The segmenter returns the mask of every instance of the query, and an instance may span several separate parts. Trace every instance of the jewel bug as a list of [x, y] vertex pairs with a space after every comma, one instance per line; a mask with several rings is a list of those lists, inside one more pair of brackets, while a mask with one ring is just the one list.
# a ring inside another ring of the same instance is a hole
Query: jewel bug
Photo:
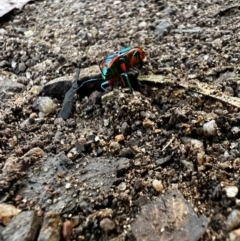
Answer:
[[133, 90], [131, 84], [129, 80], [127, 72], [131, 69], [137, 67], [141, 68], [146, 57], [145, 53], [141, 48], [137, 47], [133, 47], [127, 46], [129, 47], [124, 47], [120, 49], [120, 50], [110, 54], [106, 58], [101, 61], [99, 65], [102, 75], [102, 77], [104, 81], [101, 85], [102, 89], [106, 91], [104, 87], [102, 86], [106, 85], [110, 85], [113, 84], [116, 79], [120, 77], [124, 84], [124, 80], [123, 78], [124, 76], [131, 91], [132, 92]]

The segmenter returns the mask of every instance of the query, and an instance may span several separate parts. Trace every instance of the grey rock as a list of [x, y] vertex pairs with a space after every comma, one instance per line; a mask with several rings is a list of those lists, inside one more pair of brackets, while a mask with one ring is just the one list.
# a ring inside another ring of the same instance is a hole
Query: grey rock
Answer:
[[0, 92], [0, 98], [1, 100], [9, 98], [9, 97], [15, 93], [17, 93], [22, 92], [25, 88], [25, 86], [17, 82], [11, 80], [5, 77], [0, 75], [0, 87], [1, 85]]
[[109, 218], [105, 218], [100, 221], [100, 226], [106, 234], [108, 234], [112, 232], [116, 227], [116, 225], [113, 220], [112, 220]]
[[[31, 198], [32, 202], [38, 206], [40, 205], [47, 210], [51, 210], [57, 213], [63, 213], [70, 212], [76, 208], [78, 198], [81, 198], [82, 192], [78, 193], [78, 187], [73, 186], [66, 193], [66, 187], [68, 177], [75, 178], [86, 184], [85, 190], [91, 190], [92, 194], [98, 187], [107, 192], [108, 192], [116, 180], [117, 176], [127, 171], [130, 166], [129, 160], [125, 158], [101, 158], [101, 157], [89, 159], [87, 163], [82, 162], [77, 164], [71, 161], [65, 154], [62, 153], [56, 156], [50, 155], [45, 159], [38, 160], [39, 169], [34, 170], [35, 175], [31, 175], [35, 167], [34, 165], [27, 170], [27, 182], [24, 188], [23, 188], [17, 193], [20, 195], [27, 198]], [[47, 187], [51, 188], [51, 190], [55, 190], [54, 194], [49, 195]], [[63, 177], [59, 176], [59, 173], [66, 173]], [[76, 174], [76, 167], [80, 170]], [[45, 185], [46, 190], [42, 188]]]
[[10, 65], [8, 61], [4, 60], [3, 60], [1, 61], [0, 62], [0, 67], [5, 67]]
[[134, 153], [132, 149], [130, 148], [125, 148], [121, 150], [120, 151], [119, 155], [120, 157], [133, 158], [134, 157]]
[[25, 63], [23, 63], [21, 62], [18, 67], [18, 68], [20, 72], [24, 72], [25, 71], [27, 67], [26, 67]]
[[123, 135], [128, 135], [130, 133], [130, 129], [131, 129], [127, 122], [123, 122], [121, 126], [121, 131]]
[[25, 87], [25, 86], [21, 84], [11, 80], [5, 77], [0, 75], [0, 83], [1, 89], [0, 87], [0, 92], [4, 90], [4, 91], [16, 93], [23, 91], [23, 90]]
[[[181, 193], [177, 189], [173, 189], [168, 191], [163, 195], [157, 198], [156, 200], [141, 206], [141, 211], [136, 220], [132, 224], [132, 231], [137, 241], [138, 240], [143, 240], [142, 237], [147, 237], [146, 241], [147, 240], [151, 241], [168, 240], [186, 240], [195, 241], [199, 240], [204, 233], [207, 227], [208, 222], [207, 218], [203, 215], [199, 216], [194, 212], [192, 208], [183, 197]], [[171, 229], [168, 228], [171, 223]]]
[[25, 61], [29, 58], [28, 57], [27, 55], [23, 55], [21, 58], [22, 63], [23, 62], [27, 62]]
[[60, 77], [55, 79], [54, 79], [48, 82], [44, 85], [42, 90], [40, 94], [44, 96], [49, 96], [55, 98], [63, 98], [66, 93], [71, 87], [72, 84], [72, 80], [68, 79], [65, 78], [67, 77]]
[[42, 227], [39, 234], [37, 241], [58, 241], [60, 240], [60, 236], [61, 220], [59, 214], [52, 212], [48, 212], [44, 217]]
[[25, 241], [31, 241], [36, 239], [36, 236], [40, 228], [42, 219], [37, 216], [36, 212], [32, 211], [26, 211], [21, 213], [17, 216], [15, 216], [3, 231], [2, 233], [4, 241], [20, 241], [18, 240]]
[[163, 165], [172, 160], [172, 155], [168, 155], [168, 156], [161, 158], [160, 158], [155, 161], [157, 166], [159, 166]]
[[232, 230], [240, 227], [240, 211], [236, 209], [234, 209], [228, 216], [226, 224], [228, 229], [228, 230]]

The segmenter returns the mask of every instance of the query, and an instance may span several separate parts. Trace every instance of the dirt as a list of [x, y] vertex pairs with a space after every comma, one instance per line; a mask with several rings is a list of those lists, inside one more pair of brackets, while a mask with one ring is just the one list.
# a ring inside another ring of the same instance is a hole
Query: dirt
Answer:
[[[238, 105], [212, 96], [240, 97], [239, 73], [240, 5], [236, 1], [101, 1], [54, 0], [30, 2], [21, 10], [14, 10], [0, 19], [0, 98], [0, 203], [11, 204], [22, 211], [35, 210], [39, 217], [45, 217], [44, 225], [49, 225], [47, 212], [55, 212], [49, 217], [63, 222], [56, 240], [145, 240], [134, 231], [145, 222], [153, 222], [152, 227], [161, 228], [157, 218], [153, 218], [154, 212], [149, 211], [149, 220], [139, 217], [141, 210], [154, 209], [163, 205], [167, 193], [177, 189], [191, 207], [190, 211], [198, 215], [200, 220], [208, 220], [208, 225], [201, 227], [202, 235], [191, 236], [193, 240], [239, 240], [240, 219], [235, 214], [239, 212], [239, 162], [240, 118]], [[171, 81], [158, 83], [141, 81], [131, 94], [128, 88], [116, 86], [107, 94], [96, 92], [83, 98], [75, 94], [72, 113], [68, 120], [60, 121], [58, 117], [63, 101], [61, 93], [45, 100], [39, 95], [50, 81], [64, 83], [69, 87], [69, 81], [74, 79], [76, 67], [81, 69], [80, 77], [100, 74], [100, 69], [96, 66], [102, 58], [117, 49], [128, 45], [141, 47], [146, 53], [147, 60], [139, 74], [160, 76]], [[215, 89], [210, 95], [187, 87], [193, 80]], [[16, 224], [8, 224], [0, 225], [0, 239], [3, 232], [6, 241]], [[183, 223], [190, 234], [194, 229], [182, 215]], [[166, 209], [177, 209], [179, 205], [166, 205]], [[31, 221], [36, 216], [30, 212]], [[174, 236], [176, 226], [168, 224], [173, 228]], [[147, 236], [146, 240], [154, 240]]]

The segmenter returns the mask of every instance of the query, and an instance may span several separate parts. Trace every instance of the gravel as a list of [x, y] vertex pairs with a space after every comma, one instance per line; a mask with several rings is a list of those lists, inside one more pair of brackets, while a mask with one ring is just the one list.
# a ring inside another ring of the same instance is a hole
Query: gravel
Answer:
[[[183, 204], [191, 205], [191, 217], [198, 221], [196, 214], [210, 222], [202, 227], [195, 240], [238, 240], [240, 227], [239, 220], [239, 166], [240, 160], [239, 147], [240, 135], [239, 108], [215, 98], [174, 84], [141, 82], [132, 95], [128, 89], [118, 86], [105, 95], [96, 91], [89, 96], [75, 96], [70, 118], [65, 121], [57, 117], [62, 105], [65, 88], [61, 89], [65, 84], [67, 89], [75, 76], [76, 67], [81, 68], [80, 77], [101, 74], [97, 64], [108, 54], [124, 46], [139, 46], [146, 52], [147, 60], [140, 74], [154, 74], [169, 80], [187, 83], [195, 80], [215, 87], [215, 93], [239, 99], [239, 6], [238, 1], [129, 1], [99, 1], [53, 0], [29, 2], [22, 10], [15, 11], [1, 19], [0, 39], [0, 98], [0, 201], [5, 205], [11, 205], [24, 214], [9, 214], [10, 224], [0, 223], [0, 235], [11, 241], [19, 221], [25, 234], [35, 236], [39, 234], [30, 231], [35, 219], [38, 231], [42, 223], [48, 227], [49, 221], [54, 224], [51, 231], [56, 234], [56, 239], [65, 238], [71, 240], [141, 240], [141, 236], [134, 231], [140, 227], [154, 226], [154, 207], [165, 199], [164, 193], [170, 193], [177, 188]], [[148, 224], [140, 216], [143, 205], [153, 213], [150, 218], [153, 222]], [[42, 233], [43, 239], [50, 234]], [[178, 212], [176, 204], [173, 211]], [[184, 230], [191, 228], [185, 225]]]

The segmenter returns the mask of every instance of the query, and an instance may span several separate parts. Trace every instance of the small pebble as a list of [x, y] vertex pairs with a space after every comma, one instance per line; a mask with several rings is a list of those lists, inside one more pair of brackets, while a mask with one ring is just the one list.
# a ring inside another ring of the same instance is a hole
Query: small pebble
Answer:
[[232, 198], [236, 197], [236, 196], [238, 193], [238, 187], [234, 186], [229, 186], [225, 187], [225, 189], [227, 197]]
[[232, 230], [236, 228], [240, 227], [240, 211], [236, 209], [235, 209], [228, 215], [227, 219], [227, 223], [226, 223], [228, 230]]
[[57, 106], [51, 98], [47, 97], [41, 97], [39, 101], [39, 110], [45, 115], [47, 115], [56, 111]]
[[20, 63], [18, 67], [20, 72], [24, 72], [26, 69], [27, 68], [25, 64], [24, 63]]
[[114, 221], [109, 218], [105, 218], [100, 221], [100, 226], [105, 233], [108, 234], [115, 230], [116, 226], [114, 222]]
[[71, 187], [71, 183], [66, 183], [65, 187], [66, 189], [70, 189]]
[[120, 135], [115, 136], [115, 141], [118, 142], [124, 141], [124, 137], [123, 134], [118, 134]]
[[144, 119], [143, 123], [143, 127], [146, 128], [153, 128], [154, 126], [154, 122], [148, 119]]
[[237, 230], [234, 230], [231, 232], [229, 234], [230, 241], [239, 241], [240, 239], [240, 229], [235, 229]]
[[118, 153], [120, 150], [120, 146], [118, 142], [111, 142], [109, 147], [111, 152], [114, 153]]
[[154, 179], [152, 183], [152, 187], [158, 192], [162, 192], [163, 188], [162, 182], [160, 180]]
[[72, 234], [73, 229], [73, 225], [71, 221], [70, 220], [66, 220], [63, 224], [63, 229], [62, 233], [63, 231], [63, 236], [65, 240], [68, 240]]
[[203, 132], [205, 136], [213, 136], [217, 134], [217, 125], [215, 121], [216, 120], [212, 120], [208, 122], [206, 122], [203, 126]]
[[119, 190], [122, 191], [126, 190], [126, 183], [125, 182], [121, 182], [118, 187]]
[[40, 86], [35, 85], [31, 87], [33, 88], [30, 89], [30, 91], [33, 95], [38, 96], [40, 93], [42, 89], [42, 87]]
[[141, 29], [145, 29], [147, 26], [147, 24], [144, 20], [142, 23], [141, 21], [138, 25], [138, 28]]

